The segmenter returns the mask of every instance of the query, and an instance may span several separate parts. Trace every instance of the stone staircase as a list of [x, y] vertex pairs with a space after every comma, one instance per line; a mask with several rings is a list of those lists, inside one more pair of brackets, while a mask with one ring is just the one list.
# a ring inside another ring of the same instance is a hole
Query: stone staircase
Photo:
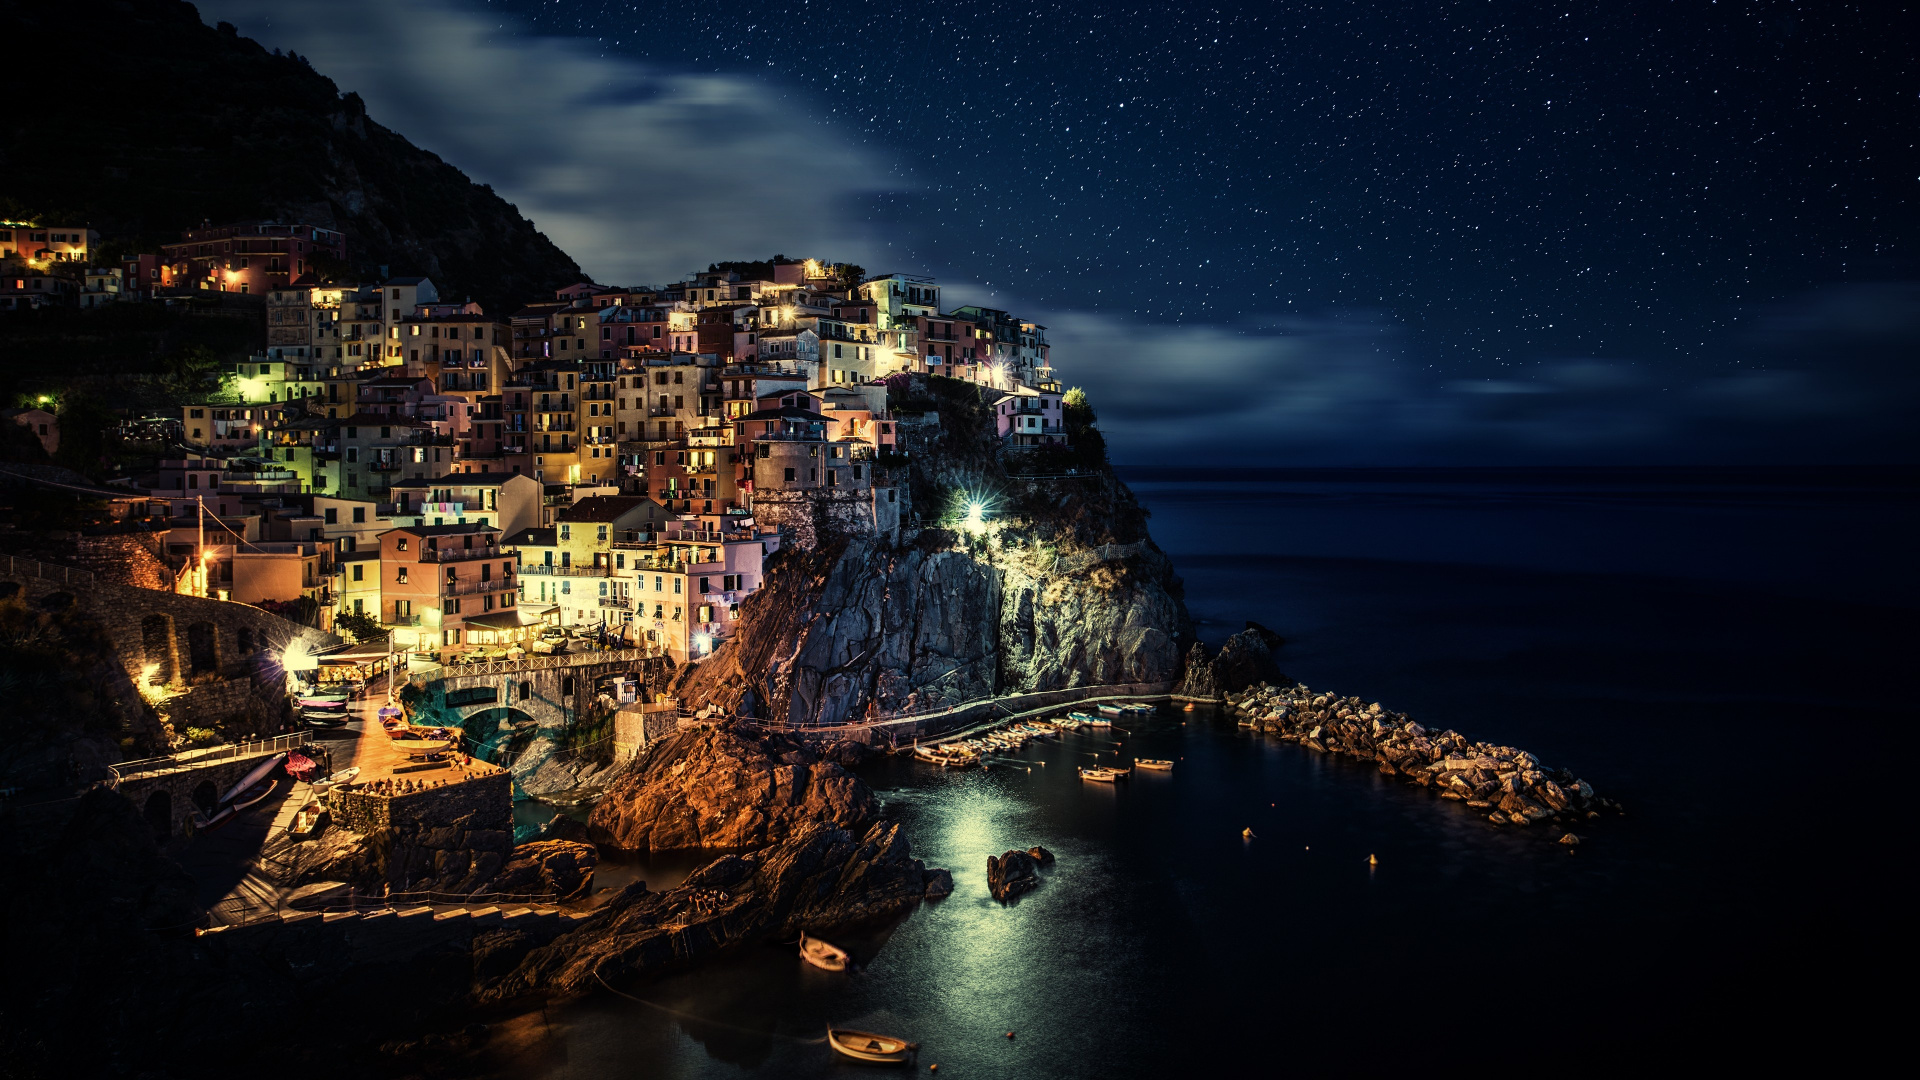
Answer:
[[475, 937], [493, 931], [513, 931], [527, 934], [541, 944], [554, 939], [591, 917], [591, 913], [543, 905], [471, 906], [424, 904], [412, 907], [330, 911], [285, 911], [205, 932], [229, 945], [311, 956], [329, 965], [403, 961], [424, 953], [469, 946]]

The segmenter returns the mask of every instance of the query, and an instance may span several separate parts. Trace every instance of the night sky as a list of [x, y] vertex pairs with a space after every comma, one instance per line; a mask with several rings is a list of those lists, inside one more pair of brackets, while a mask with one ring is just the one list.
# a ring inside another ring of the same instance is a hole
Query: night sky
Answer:
[[[518, 0], [412, 3], [414, 23], [445, 20], [460, 33], [410, 35], [438, 68], [459, 69], [458, 38], [480, 66], [516, 50], [520, 83], [567, 84], [546, 122], [576, 131], [575, 147], [639, 123], [628, 142], [651, 146], [615, 168], [582, 164], [565, 182], [485, 145], [431, 78], [401, 79], [357, 58], [345, 17], [299, 19], [303, 5], [221, 0], [201, 7], [270, 45], [293, 47], [368, 100], [374, 116], [502, 190], [601, 278], [676, 277], [699, 266], [649, 262], [634, 252], [668, 229], [681, 250], [717, 258], [804, 254], [939, 276], [960, 297], [1031, 313], [1056, 328], [1058, 366], [1102, 395], [1120, 456], [1144, 461], [1174, 451], [1301, 461], [1909, 460], [1920, 311], [1915, 249], [1920, 105], [1911, 14], [1884, 6], [1711, 3], [1264, 4], [1128, 8], [976, 2], [890, 6], [796, 1], [687, 5]], [[1217, 400], [1214, 414], [1141, 389], [1171, 372]], [[540, 211], [571, 192], [596, 206], [592, 229], [569, 228]], [[1194, 417], [1228, 420], [1205, 440], [1173, 433]], [[691, 153], [724, 179], [661, 160]], [[498, 132], [511, 145], [516, 128], [503, 102]], [[727, 221], [698, 247], [701, 221]], [[816, 219], [797, 235], [785, 217]]]

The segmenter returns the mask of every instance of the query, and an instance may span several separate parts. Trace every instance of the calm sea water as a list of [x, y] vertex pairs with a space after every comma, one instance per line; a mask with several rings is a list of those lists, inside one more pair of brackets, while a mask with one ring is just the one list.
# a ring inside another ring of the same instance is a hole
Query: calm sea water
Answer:
[[[1625, 802], [1629, 816], [1592, 823], [1574, 856], [1542, 832], [1495, 829], [1473, 812], [1351, 764], [1244, 733], [1211, 713], [1164, 712], [1112, 741], [1077, 735], [965, 775], [889, 759], [866, 770], [929, 863], [953, 869], [958, 891], [887, 927], [840, 940], [864, 967], [850, 976], [816, 972], [775, 946], [630, 988], [649, 1004], [602, 996], [554, 1014], [555, 1051], [529, 1074], [555, 1077], [845, 1075], [817, 1038], [827, 1021], [909, 1036], [943, 1075], [1013, 1077], [1643, 1070], [1689, 1061], [1713, 1069], [1812, 1055], [1829, 1066], [1892, 1032], [1905, 872], [1916, 579], [1916, 477], [1906, 473], [1263, 473], [1210, 484], [1144, 471], [1129, 476], [1184, 578], [1203, 636], [1216, 641], [1252, 617], [1288, 636], [1282, 664], [1294, 678], [1412, 712], [1420, 721], [1527, 748]], [[1059, 856], [1039, 890], [1004, 908], [985, 895], [985, 857], [1038, 843]], [[1078, 781], [1072, 766], [1118, 753], [1178, 759], [1177, 769], [1112, 788]], [[663, 887], [685, 876], [685, 861], [619, 868]]]

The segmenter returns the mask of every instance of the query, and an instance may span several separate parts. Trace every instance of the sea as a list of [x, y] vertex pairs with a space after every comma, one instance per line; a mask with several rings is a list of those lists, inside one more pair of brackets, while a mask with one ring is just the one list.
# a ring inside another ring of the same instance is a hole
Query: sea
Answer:
[[[885, 926], [840, 936], [859, 968], [843, 975], [813, 970], [777, 944], [547, 1010], [544, 1047], [511, 1071], [548, 1078], [850, 1076], [820, 1039], [829, 1022], [918, 1041], [918, 1070], [968, 1078], [1601, 1073], [1845, 1066], [1904, 1032], [1912, 781], [1916, 620], [1920, 615], [1920, 469], [1645, 469], [1621, 470], [1123, 470], [1179, 572], [1199, 637], [1216, 644], [1252, 619], [1285, 637], [1277, 660], [1292, 679], [1410, 713], [1422, 724], [1526, 749], [1624, 804], [1625, 815], [1586, 822], [1571, 849], [1553, 829], [1496, 827], [1477, 812], [1352, 763], [1250, 733], [1212, 710], [1164, 710], [1107, 735], [1072, 735], [961, 773], [889, 758], [862, 769], [928, 864], [951, 868], [957, 890]], [[986, 857], [1036, 844], [1057, 856], [1037, 890], [1003, 906], [986, 894]], [[1110, 786], [1080, 781], [1075, 765], [1137, 756], [1174, 759], [1175, 769]], [[682, 857], [606, 867], [601, 879], [671, 887], [694, 863]]]

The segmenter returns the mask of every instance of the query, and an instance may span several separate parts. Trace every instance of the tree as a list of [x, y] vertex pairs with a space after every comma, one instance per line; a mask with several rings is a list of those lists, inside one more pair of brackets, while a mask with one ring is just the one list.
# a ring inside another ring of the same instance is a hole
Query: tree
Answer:
[[345, 612], [335, 615], [334, 624], [335, 632], [343, 632], [351, 636], [356, 643], [365, 643], [384, 639], [389, 636], [389, 631], [381, 625], [375, 617], [361, 612]]

